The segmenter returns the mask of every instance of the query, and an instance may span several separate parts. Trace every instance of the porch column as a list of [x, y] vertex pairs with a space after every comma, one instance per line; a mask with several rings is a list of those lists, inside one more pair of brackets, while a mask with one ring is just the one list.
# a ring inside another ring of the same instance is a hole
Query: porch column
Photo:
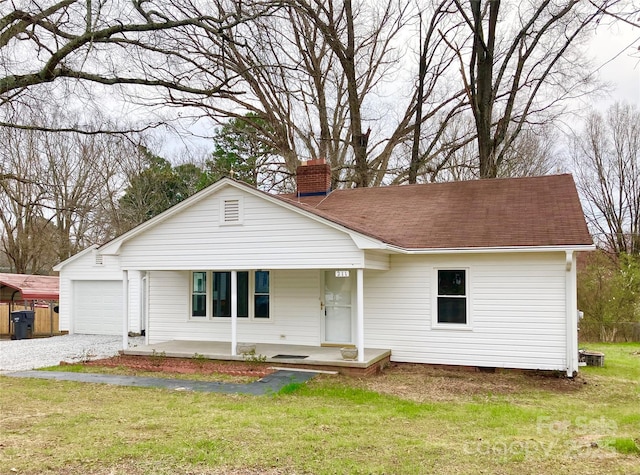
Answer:
[[357, 338], [358, 360], [360, 362], [364, 362], [364, 274], [362, 267], [357, 270], [356, 294], [357, 304]]
[[128, 332], [129, 328], [128, 324], [129, 316], [129, 295], [128, 274], [128, 270], [123, 270], [122, 284], [123, 318], [122, 316], [123, 346], [123, 350], [126, 350], [128, 347]]
[[237, 339], [237, 271], [231, 271], [231, 355], [236, 357]]

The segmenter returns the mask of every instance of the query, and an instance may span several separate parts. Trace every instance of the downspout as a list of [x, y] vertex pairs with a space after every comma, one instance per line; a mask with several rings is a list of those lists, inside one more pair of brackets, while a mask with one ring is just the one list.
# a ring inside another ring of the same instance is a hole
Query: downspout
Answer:
[[565, 284], [566, 320], [566, 375], [571, 378], [577, 375], [578, 369], [578, 337], [577, 306], [576, 273], [575, 259], [573, 251], [567, 250], [565, 254], [566, 263]]

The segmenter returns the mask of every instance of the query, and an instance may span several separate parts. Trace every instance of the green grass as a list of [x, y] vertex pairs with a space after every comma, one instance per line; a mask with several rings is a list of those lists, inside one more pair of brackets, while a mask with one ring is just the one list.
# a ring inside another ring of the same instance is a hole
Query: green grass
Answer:
[[623, 454], [629, 454], [636, 455], [640, 454], [640, 449], [637, 444], [636, 441], [630, 438], [607, 438], [602, 441], [605, 447], [612, 448], [615, 452]]
[[582, 373], [590, 375], [605, 374], [609, 377], [616, 377], [640, 381], [640, 364], [637, 363], [640, 359], [640, 343], [619, 343], [615, 344], [609, 343], [580, 343], [579, 348], [587, 350], [601, 352], [605, 354], [604, 367], [587, 367], [581, 368]]
[[81, 364], [66, 364], [63, 366], [55, 366], [40, 368], [39, 371], [50, 371], [54, 372], [59, 371], [81, 373], [91, 373], [133, 376], [174, 379], [190, 380], [214, 382], [247, 383], [255, 381], [259, 377], [250, 376], [232, 375], [220, 373], [204, 374], [197, 374], [155, 371], [149, 371], [137, 370], [120, 366], [113, 367], [97, 366], [93, 366]]
[[575, 382], [512, 372], [487, 374], [415, 369], [411, 371], [392, 369], [382, 376], [360, 379], [323, 375], [305, 384], [291, 384], [278, 393], [261, 397], [182, 392], [0, 377], [0, 473], [163, 474], [209, 474], [213, 473], [412, 474], [640, 474], [640, 356], [632, 354], [640, 345], [589, 345], [589, 349], [605, 351], [605, 368], [587, 368]]

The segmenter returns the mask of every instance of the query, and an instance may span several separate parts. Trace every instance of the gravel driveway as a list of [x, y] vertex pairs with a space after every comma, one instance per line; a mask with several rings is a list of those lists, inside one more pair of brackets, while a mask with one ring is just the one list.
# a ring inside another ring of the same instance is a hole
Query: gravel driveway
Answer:
[[[46, 338], [15, 340], [0, 340], [0, 372], [20, 371], [49, 366], [58, 365], [61, 361], [70, 362], [77, 362], [82, 360], [106, 358], [117, 355], [122, 348], [122, 336], [82, 335], [73, 334]], [[129, 338], [129, 347], [144, 345], [144, 337]]]

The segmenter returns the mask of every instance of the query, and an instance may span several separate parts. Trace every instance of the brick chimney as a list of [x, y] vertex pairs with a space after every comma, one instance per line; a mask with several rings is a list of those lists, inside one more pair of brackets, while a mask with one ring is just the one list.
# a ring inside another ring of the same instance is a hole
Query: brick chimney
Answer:
[[331, 190], [331, 169], [329, 164], [327, 164], [325, 158], [313, 160], [302, 162], [296, 169], [297, 180], [297, 197], [314, 196], [321, 196], [328, 195]]

